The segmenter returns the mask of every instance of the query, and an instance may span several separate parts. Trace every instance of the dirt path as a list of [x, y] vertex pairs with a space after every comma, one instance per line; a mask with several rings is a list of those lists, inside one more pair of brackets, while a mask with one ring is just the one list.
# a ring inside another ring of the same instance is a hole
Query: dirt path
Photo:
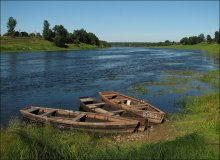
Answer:
[[112, 137], [115, 141], [116, 143], [129, 142], [136, 142], [140, 141], [145, 142], [143, 141], [150, 142], [156, 142], [168, 140], [172, 140], [176, 138], [174, 131], [174, 127], [171, 123], [167, 122], [166, 123], [150, 126], [152, 127], [147, 130], [143, 132], [139, 132], [127, 135], [117, 135]]

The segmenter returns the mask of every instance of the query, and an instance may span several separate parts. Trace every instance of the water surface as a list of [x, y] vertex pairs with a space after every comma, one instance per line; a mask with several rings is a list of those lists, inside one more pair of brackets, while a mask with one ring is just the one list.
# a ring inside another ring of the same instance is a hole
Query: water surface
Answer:
[[186, 95], [197, 95], [202, 94], [198, 91], [192, 89], [184, 93], [171, 93], [155, 96], [155, 91], [167, 86], [150, 86], [147, 94], [141, 94], [130, 91], [134, 85], [145, 82], [159, 81], [165, 76], [167, 70], [183, 70], [206, 71], [213, 70], [215, 67], [214, 60], [203, 56], [196, 56], [204, 52], [187, 50], [163, 49], [137, 48], [109, 48], [111, 49], [83, 51], [66, 51], [46, 52], [24, 53], [7, 53], [1, 54], [1, 124], [7, 124], [10, 118], [19, 114], [19, 109], [26, 106], [31, 105], [79, 110], [79, 97], [86, 96], [90, 96], [98, 98], [98, 91], [113, 90], [142, 99], [148, 99], [149, 102], [155, 105], [164, 111], [169, 113], [178, 111], [176, 103], [179, 97]]

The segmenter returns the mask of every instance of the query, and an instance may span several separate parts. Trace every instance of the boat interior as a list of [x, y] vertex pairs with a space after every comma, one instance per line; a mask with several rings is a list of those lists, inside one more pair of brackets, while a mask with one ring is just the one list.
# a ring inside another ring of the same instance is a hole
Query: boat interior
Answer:
[[73, 122], [106, 122], [110, 122], [109, 119], [104, 116], [97, 116], [88, 114], [84, 112], [74, 112], [66, 110], [54, 109], [41, 108], [33, 107], [32, 107], [28, 109], [27, 108], [26, 112], [37, 115], [43, 117], [48, 117], [53, 118], [58, 120], [60, 120], [58, 119], [67, 121], [69, 120]]
[[108, 93], [110, 94], [104, 94], [104, 96], [115, 103], [125, 105], [128, 107], [140, 110], [153, 111], [155, 111], [156, 113], [157, 110], [149, 106], [152, 106], [148, 103], [141, 103], [143, 102], [133, 100], [121, 95], [116, 94], [112, 93]]

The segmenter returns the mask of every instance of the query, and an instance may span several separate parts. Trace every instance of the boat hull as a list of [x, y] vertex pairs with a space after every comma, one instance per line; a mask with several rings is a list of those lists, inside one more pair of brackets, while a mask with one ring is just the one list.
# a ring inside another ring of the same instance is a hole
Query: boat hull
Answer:
[[[152, 105], [145, 101], [136, 99], [113, 91], [109, 91], [105, 92], [99, 92], [100, 98], [101, 96], [102, 101], [116, 109], [122, 109], [133, 113], [142, 117], [148, 118], [149, 122], [154, 123], [162, 123], [163, 119], [164, 119], [165, 113]], [[126, 105], [126, 104], [114, 101], [114, 98], [111, 99], [108, 95], [114, 95], [117, 97], [124, 98], [124, 100], [131, 101], [129, 102], [134, 103], [130, 105]], [[147, 110], [143, 110], [139, 108], [143, 107], [141, 108], [147, 108]]]
[[[76, 111], [76, 112], [68, 110], [50, 108], [36, 107], [32, 107], [34, 106], [30, 107], [27, 107], [20, 110], [21, 115], [25, 118], [32, 121], [36, 122], [43, 123], [43, 124], [48, 123], [59, 128], [64, 128], [74, 130], [80, 130], [92, 132], [107, 133], [131, 133], [136, 131], [140, 124], [138, 121], [126, 119], [124, 118], [105, 115], [93, 113], [84, 112]], [[49, 113], [47, 116], [43, 116], [48, 113], [53, 112], [54, 110], [54, 115], [50, 114]], [[38, 109], [32, 112], [27, 111], [31, 109]], [[88, 119], [91, 121], [86, 121]], [[76, 118], [79, 117], [78, 119]]]

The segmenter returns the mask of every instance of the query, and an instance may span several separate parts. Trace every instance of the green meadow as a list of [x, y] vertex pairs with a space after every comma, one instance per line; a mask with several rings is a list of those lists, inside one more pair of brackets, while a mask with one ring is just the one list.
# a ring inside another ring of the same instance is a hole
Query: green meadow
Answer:
[[216, 58], [220, 57], [219, 56], [220, 47], [219, 44], [215, 43], [209, 44], [204, 42], [202, 43], [201, 43], [193, 45], [176, 45], [164, 46], [160, 46], [160, 48], [166, 48], [181, 49], [185, 49], [189, 50], [187, 49], [194, 50], [201, 50], [207, 52], [206, 56], [210, 56]]
[[9, 37], [1, 37], [1, 52], [26, 52], [45, 51], [55, 51], [72, 50], [76, 50], [91, 49], [95, 49], [104, 48], [104, 46], [98, 46], [81, 43], [82, 44], [67, 44], [68, 47], [66, 48], [62, 48], [55, 46], [56, 45], [52, 42], [45, 40], [41, 38], [29, 37], [17, 37], [13, 38]]

